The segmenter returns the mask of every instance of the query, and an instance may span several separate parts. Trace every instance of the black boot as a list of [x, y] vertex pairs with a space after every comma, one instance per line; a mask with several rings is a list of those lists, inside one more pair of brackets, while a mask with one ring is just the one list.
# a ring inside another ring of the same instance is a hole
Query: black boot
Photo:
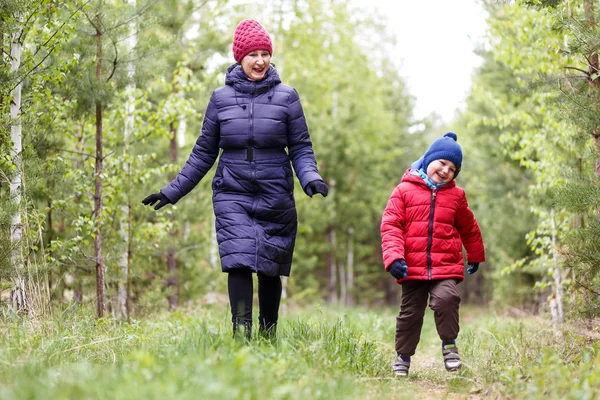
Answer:
[[260, 318], [259, 321], [259, 334], [263, 337], [268, 340], [272, 340], [276, 339], [276, 332], [277, 322], [269, 321], [264, 318]]
[[233, 338], [243, 338], [250, 342], [252, 335], [252, 321], [237, 320], [233, 324]]

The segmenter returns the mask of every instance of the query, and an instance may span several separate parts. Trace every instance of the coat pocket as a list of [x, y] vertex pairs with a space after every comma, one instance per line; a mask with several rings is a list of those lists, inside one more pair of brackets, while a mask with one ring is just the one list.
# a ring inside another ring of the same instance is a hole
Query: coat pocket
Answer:
[[292, 193], [294, 189], [294, 177], [292, 169], [290, 165], [288, 164], [287, 164], [282, 166], [283, 172], [284, 170], [286, 184], [286, 188], [288, 192]]
[[223, 179], [223, 173], [224, 165], [222, 164], [218, 164], [215, 174], [212, 181], [211, 186], [213, 191], [218, 191], [221, 186]]

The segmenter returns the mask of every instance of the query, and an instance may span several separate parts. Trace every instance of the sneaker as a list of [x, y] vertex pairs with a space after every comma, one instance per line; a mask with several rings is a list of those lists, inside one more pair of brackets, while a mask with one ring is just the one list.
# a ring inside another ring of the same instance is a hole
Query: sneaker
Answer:
[[392, 370], [395, 375], [400, 376], [407, 376], [409, 371], [410, 365], [410, 361], [405, 361], [398, 355], [392, 364]]
[[448, 371], [455, 371], [459, 370], [462, 366], [462, 362], [460, 358], [458, 350], [455, 344], [447, 344], [442, 348], [445, 369]]

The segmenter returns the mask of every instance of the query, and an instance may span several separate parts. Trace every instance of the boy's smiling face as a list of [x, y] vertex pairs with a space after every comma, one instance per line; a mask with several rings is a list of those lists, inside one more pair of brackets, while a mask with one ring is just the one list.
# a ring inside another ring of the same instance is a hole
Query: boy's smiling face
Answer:
[[456, 172], [456, 168], [453, 162], [443, 159], [439, 159], [433, 161], [428, 165], [426, 173], [428, 177], [432, 179], [436, 184], [440, 184], [444, 182], [450, 182], [454, 177]]

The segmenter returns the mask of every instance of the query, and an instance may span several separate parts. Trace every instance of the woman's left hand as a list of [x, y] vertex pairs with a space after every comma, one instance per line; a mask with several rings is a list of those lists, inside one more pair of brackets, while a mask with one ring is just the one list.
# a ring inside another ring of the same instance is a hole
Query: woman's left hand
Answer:
[[308, 183], [305, 189], [306, 194], [312, 198], [316, 193], [320, 193], [325, 198], [328, 194], [328, 187], [326, 183], [324, 181], [320, 180], [315, 180]]

